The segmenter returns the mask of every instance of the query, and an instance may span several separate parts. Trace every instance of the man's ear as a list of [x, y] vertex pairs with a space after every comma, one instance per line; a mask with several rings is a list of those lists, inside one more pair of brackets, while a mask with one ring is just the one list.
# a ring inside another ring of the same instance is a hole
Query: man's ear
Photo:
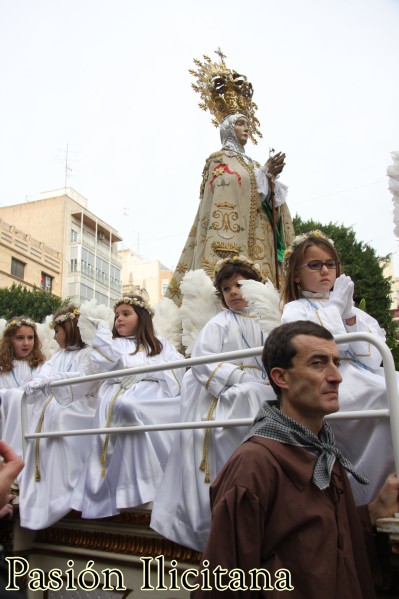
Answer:
[[275, 384], [279, 387], [283, 389], [287, 389], [288, 388], [288, 384], [286, 378], [286, 370], [282, 368], [278, 367], [274, 367], [270, 372], [270, 376]]

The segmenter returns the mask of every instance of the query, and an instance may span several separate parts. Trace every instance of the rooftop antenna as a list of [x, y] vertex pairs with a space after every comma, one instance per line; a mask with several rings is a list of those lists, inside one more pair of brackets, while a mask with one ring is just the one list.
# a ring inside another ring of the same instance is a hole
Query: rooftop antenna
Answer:
[[[136, 248], [137, 246], [136, 252], [139, 256], [140, 252], [140, 233], [135, 231], [133, 232], [137, 234]], [[123, 217], [128, 217], [129, 215], [129, 208], [126, 206], [124, 206], [123, 209]], [[128, 238], [126, 239], [131, 239], [133, 236]]]

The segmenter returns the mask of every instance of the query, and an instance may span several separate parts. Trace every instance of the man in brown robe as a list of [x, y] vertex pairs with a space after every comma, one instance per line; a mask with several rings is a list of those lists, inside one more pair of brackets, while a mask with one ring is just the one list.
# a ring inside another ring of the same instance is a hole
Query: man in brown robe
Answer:
[[394, 474], [389, 477], [375, 500], [366, 506], [356, 508], [345, 469], [361, 482], [367, 483], [335, 446], [333, 434], [324, 417], [339, 410], [338, 388], [341, 381], [338, 350], [330, 332], [315, 323], [300, 321], [280, 326], [269, 335], [261, 358], [278, 401], [265, 403], [258, 414], [250, 433], [223, 469], [211, 487], [212, 527], [203, 558], [197, 589], [192, 594], [193, 598], [212, 597], [221, 592], [235, 598], [254, 597], [308, 599], [363, 599], [375, 597], [370, 561], [378, 562], [374, 544], [374, 525], [377, 518], [390, 516], [399, 511], [399, 480]]

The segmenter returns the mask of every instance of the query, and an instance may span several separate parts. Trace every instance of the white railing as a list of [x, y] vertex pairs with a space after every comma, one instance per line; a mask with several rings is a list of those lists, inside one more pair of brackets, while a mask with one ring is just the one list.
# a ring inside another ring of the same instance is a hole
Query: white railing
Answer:
[[[390, 421], [396, 472], [399, 470], [399, 398], [394, 361], [391, 352], [386, 344], [378, 337], [369, 333], [350, 333], [334, 336], [336, 343], [348, 343], [356, 341], [367, 341], [376, 347], [381, 354], [384, 366], [384, 372], [387, 391], [388, 409], [340, 412], [325, 417], [329, 419], [349, 419], [382, 418], [390, 417]], [[147, 373], [187, 367], [201, 364], [219, 362], [260, 355], [264, 347], [256, 347], [251, 349], [228, 352], [164, 363], [154, 366], [145, 366], [97, 374], [50, 383], [49, 388], [69, 385], [84, 382], [109, 379], [129, 376], [141, 373]], [[175, 430], [226, 427], [249, 425], [253, 422], [253, 418], [243, 418], [230, 420], [191, 422], [178, 422], [159, 425], [143, 425], [76, 430], [70, 431], [57, 431], [34, 433], [23, 435], [24, 441], [24, 455], [26, 440], [66, 436], [72, 436], [104, 434], [117, 430], [119, 434], [123, 434], [156, 430]], [[26, 402], [22, 401], [22, 431], [27, 430], [27, 409]]]

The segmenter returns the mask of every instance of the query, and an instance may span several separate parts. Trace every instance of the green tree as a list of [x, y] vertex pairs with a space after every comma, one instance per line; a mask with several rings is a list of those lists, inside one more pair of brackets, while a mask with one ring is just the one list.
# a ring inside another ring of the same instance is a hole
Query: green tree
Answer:
[[359, 307], [361, 302], [367, 312], [376, 319], [385, 330], [387, 335], [387, 343], [393, 352], [395, 363], [399, 365], [399, 351], [396, 341], [396, 325], [393, 320], [390, 309], [391, 303], [390, 293], [391, 289], [391, 280], [383, 276], [383, 267], [390, 256], [378, 256], [373, 248], [367, 244], [358, 241], [352, 228], [330, 222], [327, 226], [313, 220], [303, 221], [297, 214], [294, 219], [294, 228], [297, 235], [317, 229], [322, 231], [333, 240], [340, 259], [343, 272], [351, 277], [355, 284], [354, 295], [355, 304]]
[[13, 283], [10, 288], [0, 288], [0, 314], [2, 318], [8, 320], [14, 316], [25, 315], [31, 318], [37, 322], [43, 322], [46, 316], [55, 312], [59, 307], [65, 303], [58, 297], [35, 287], [31, 290], [26, 289], [22, 284], [17, 285]]

